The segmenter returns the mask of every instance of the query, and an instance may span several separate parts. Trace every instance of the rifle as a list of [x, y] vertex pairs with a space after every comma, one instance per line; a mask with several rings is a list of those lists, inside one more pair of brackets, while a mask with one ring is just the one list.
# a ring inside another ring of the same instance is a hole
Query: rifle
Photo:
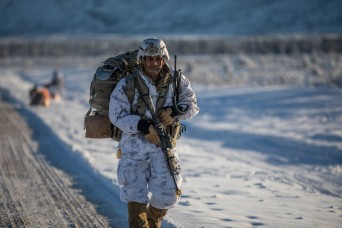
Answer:
[[170, 135], [166, 132], [164, 127], [163, 126], [160, 122], [153, 107], [150, 107], [153, 109], [150, 109], [154, 124], [157, 132], [161, 141], [161, 145], [160, 146], [163, 152], [164, 157], [171, 176], [172, 176], [173, 180], [176, 190], [176, 194], [177, 196], [181, 196], [181, 191], [178, 186], [176, 180], [176, 175], [179, 175], [180, 165], [179, 165], [177, 160], [173, 153], [172, 148], [173, 148]]
[[[163, 126], [160, 122], [158, 116], [156, 115], [156, 111], [154, 106], [152, 103], [152, 99], [150, 94], [146, 96], [142, 96], [149, 109], [151, 113], [155, 128], [158, 134], [161, 141], [161, 145], [160, 146], [162, 150], [165, 160], [167, 166], [174, 183], [176, 190], [176, 195], [179, 196], [181, 195], [181, 191], [178, 186], [176, 180], [176, 175], [179, 175], [179, 170], [180, 168], [176, 158], [173, 153], [172, 148], [173, 148], [170, 135], [166, 132], [164, 127]], [[148, 96], [148, 101], [147, 99]]]
[[177, 59], [177, 55], [174, 55], [174, 69], [173, 86], [174, 91], [173, 100], [173, 106], [178, 115], [182, 115], [186, 113], [188, 109], [188, 107], [185, 107], [185, 108], [178, 105], [179, 99], [180, 88], [181, 78], [181, 71], [179, 68], [177, 71], [177, 64], [176, 66]]
[[179, 196], [181, 195], [181, 191], [178, 186], [176, 180], [176, 175], [180, 174], [179, 169], [180, 171], [180, 167], [175, 156], [174, 155], [172, 149], [173, 148], [171, 138], [169, 134], [166, 131], [163, 125], [160, 123], [159, 118], [156, 113], [156, 110], [153, 104], [151, 95], [146, 91], [148, 93], [142, 93], [142, 89], [140, 88], [142, 85], [147, 87], [140, 75], [136, 74], [136, 78], [138, 81], [138, 85], [139, 83], [138, 89], [151, 114], [154, 125], [158, 135], [161, 141], [161, 145], [160, 146], [162, 150], [165, 160], [167, 166], [174, 183], [176, 190], [176, 195]]

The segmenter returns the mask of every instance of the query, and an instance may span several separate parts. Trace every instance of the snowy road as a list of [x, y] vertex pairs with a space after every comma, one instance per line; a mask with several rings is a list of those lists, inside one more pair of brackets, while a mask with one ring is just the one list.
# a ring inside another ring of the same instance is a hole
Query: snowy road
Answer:
[[[77, 160], [65, 150], [57, 140], [53, 140], [52, 131], [35, 121], [36, 126], [31, 129], [12, 106], [0, 102], [0, 144], [1, 148], [0, 159], [0, 227], [109, 227], [110, 222], [120, 226], [120, 221], [111, 218], [121, 216], [115, 215], [115, 209], [112, 215], [103, 214], [100, 207], [106, 206], [106, 200], [112, 197], [108, 195], [114, 195], [113, 190], [105, 188], [99, 179], [83, 165], [81, 160]], [[63, 156], [65, 160], [58, 160], [56, 156]], [[95, 199], [94, 189], [102, 189], [96, 192], [97, 196]], [[28, 112], [24, 115], [28, 118]], [[59, 155], [53, 154], [58, 151]]]

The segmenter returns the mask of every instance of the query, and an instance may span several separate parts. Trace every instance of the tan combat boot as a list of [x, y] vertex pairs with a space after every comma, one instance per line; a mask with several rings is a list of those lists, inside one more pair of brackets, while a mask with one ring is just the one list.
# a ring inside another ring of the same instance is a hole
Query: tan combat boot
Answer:
[[150, 204], [147, 210], [147, 215], [149, 226], [151, 228], [160, 228], [163, 218], [166, 214], [167, 213], [167, 209], [160, 209], [156, 208], [151, 205]]
[[147, 218], [147, 205], [142, 203], [134, 202], [128, 202], [128, 217], [129, 227], [132, 228], [149, 228], [149, 226]]

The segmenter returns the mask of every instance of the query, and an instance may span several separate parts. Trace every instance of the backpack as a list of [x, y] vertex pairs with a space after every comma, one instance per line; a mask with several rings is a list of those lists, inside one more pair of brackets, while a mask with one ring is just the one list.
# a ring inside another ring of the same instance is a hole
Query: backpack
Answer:
[[[110, 122], [108, 115], [110, 96], [118, 83], [122, 78], [126, 77], [126, 88], [125, 92], [130, 103], [133, 103], [135, 88], [142, 86], [138, 83], [134, 74], [138, 68], [137, 58], [138, 50], [134, 50], [114, 57], [109, 58], [102, 63], [104, 64], [98, 67], [90, 86], [90, 97], [89, 101], [90, 107], [84, 119], [85, 138], [110, 138], [119, 142], [122, 135], [122, 131]], [[173, 139], [174, 146], [177, 138], [178, 139], [183, 131], [185, 131], [185, 126], [178, 122], [169, 130]], [[169, 80], [161, 83], [161, 94], [163, 94], [157, 104], [158, 107], [162, 107], [165, 102], [168, 89], [168, 85], [173, 82]], [[146, 106], [141, 103], [139, 110], [131, 110], [132, 112], [143, 113], [146, 111]]]
[[[90, 97], [89, 101], [90, 107], [84, 118], [85, 138], [111, 138], [116, 141], [120, 141], [121, 137], [122, 131], [111, 123], [108, 116], [110, 95], [120, 80], [133, 72], [134, 68], [138, 66], [137, 59], [138, 49], [109, 58], [103, 62], [103, 65], [99, 66], [96, 71], [90, 85]], [[129, 100], [132, 103], [134, 91], [126, 91]]]

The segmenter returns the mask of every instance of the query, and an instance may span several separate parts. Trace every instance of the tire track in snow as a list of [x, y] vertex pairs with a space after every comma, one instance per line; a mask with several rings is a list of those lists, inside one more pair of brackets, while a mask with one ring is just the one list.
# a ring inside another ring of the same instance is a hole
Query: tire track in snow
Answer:
[[72, 178], [49, 164], [42, 155], [35, 152], [34, 144], [30, 140], [30, 130], [18, 114], [12, 110], [13, 108], [0, 103], [0, 144], [1, 148], [0, 159], [0, 163], [1, 167], [0, 172], [0, 227], [7, 227], [91, 227], [108, 227], [108, 221], [102, 216], [97, 213], [94, 206], [81, 195], [77, 189], [73, 188]]

